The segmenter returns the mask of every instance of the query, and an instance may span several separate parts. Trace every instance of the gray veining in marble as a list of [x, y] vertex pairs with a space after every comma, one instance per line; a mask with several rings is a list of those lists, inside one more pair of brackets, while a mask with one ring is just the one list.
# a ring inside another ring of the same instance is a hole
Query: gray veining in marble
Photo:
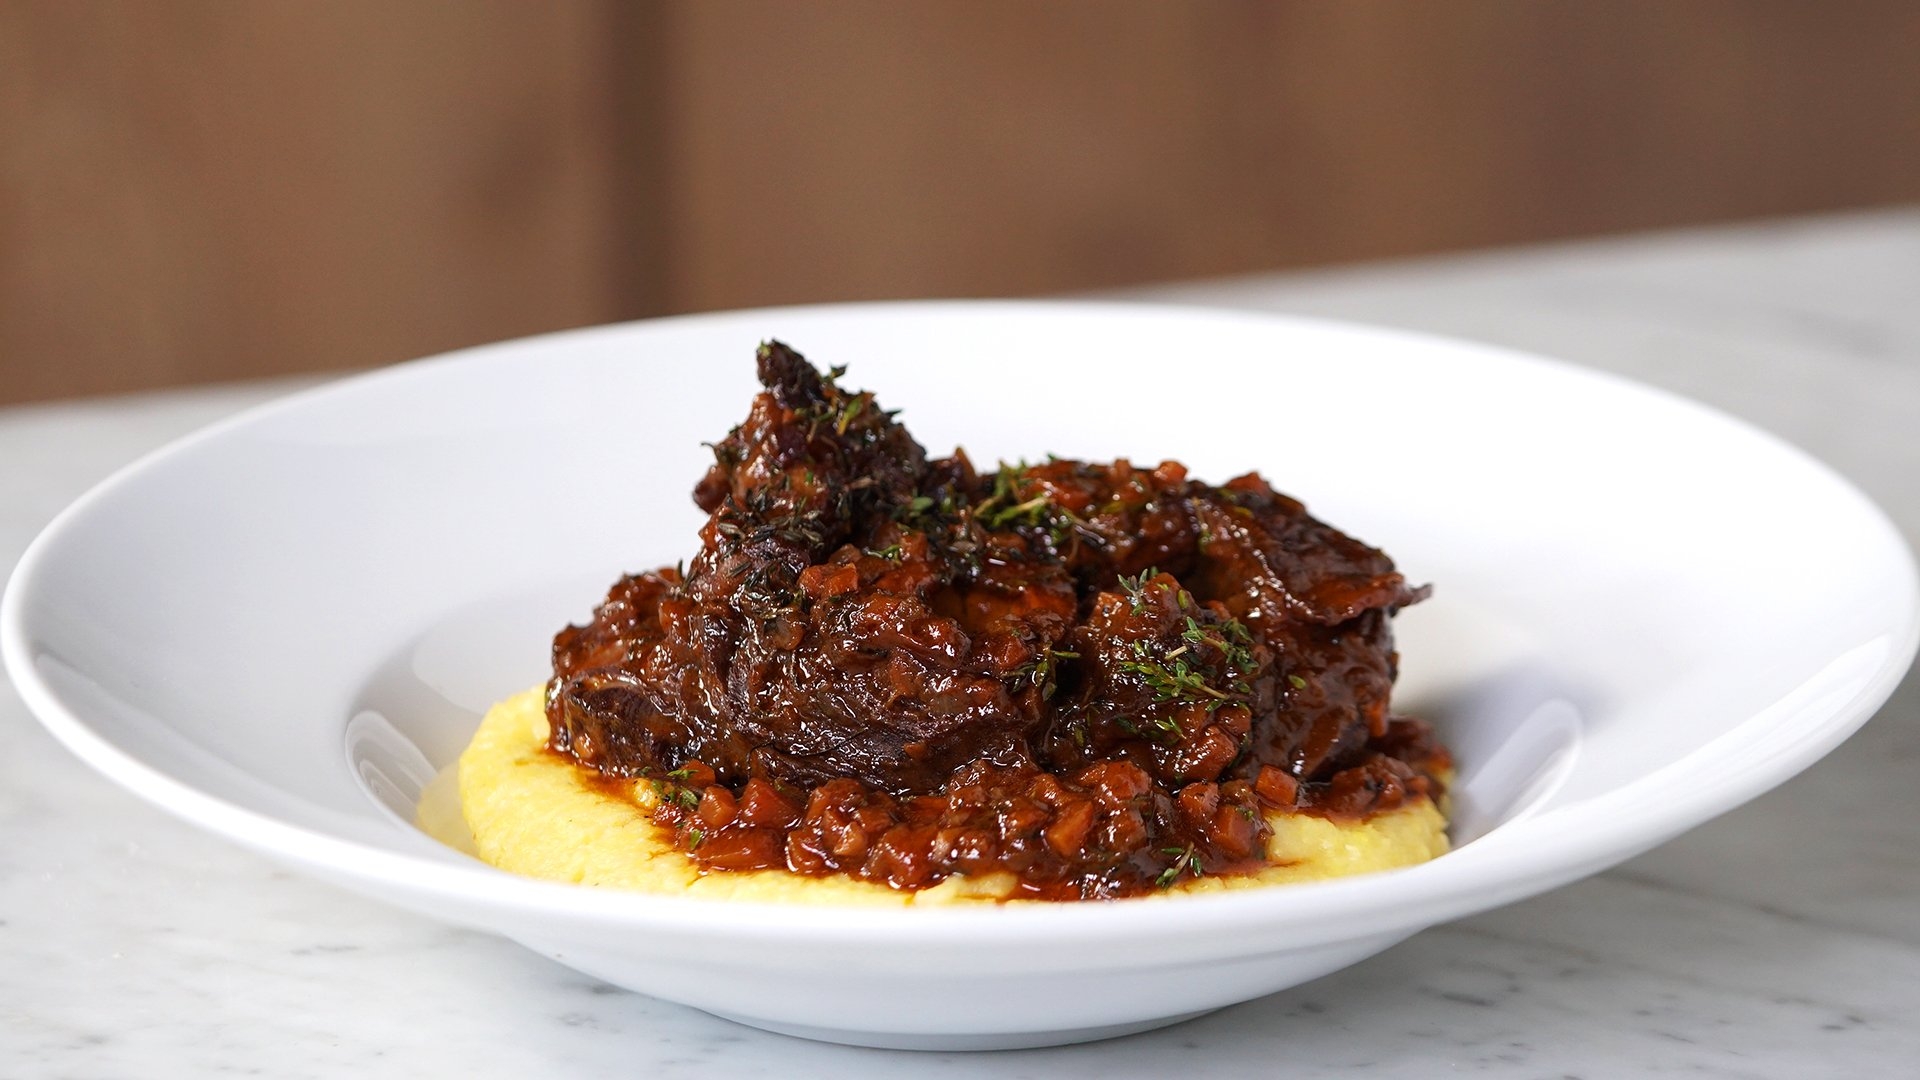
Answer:
[[[301, 1077], [712, 1076], [1120, 1077], [1124, 1076], [1861, 1077], [1914, 1075], [1920, 1035], [1920, 679], [1910, 678], [1873, 723], [1828, 759], [1771, 794], [1612, 872], [1528, 902], [1430, 931], [1345, 973], [1165, 1031], [1081, 1047], [980, 1055], [917, 1055], [826, 1046], [772, 1036], [600, 985], [507, 942], [440, 926], [313, 883], [165, 817], [84, 769], [38, 728], [9, 689], [0, 705], [0, 1077], [182, 1077], [230, 1073]], [[1390, 323], [1512, 345], [1643, 378], [1720, 406], [1802, 445], [1863, 486], [1915, 540], [1920, 525], [1920, 211], [1873, 213], [1149, 290], [1135, 295]], [[69, 499], [140, 451], [292, 385], [284, 383], [0, 411], [0, 563], [9, 566], [37, 530]]]

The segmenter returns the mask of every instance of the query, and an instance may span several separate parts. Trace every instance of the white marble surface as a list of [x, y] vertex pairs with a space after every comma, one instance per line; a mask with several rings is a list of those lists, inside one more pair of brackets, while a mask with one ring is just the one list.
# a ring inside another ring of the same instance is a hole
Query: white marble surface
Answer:
[[[991, 1054], [919, 1055], [818, 1045], [761, 1033], [597, 984], [506, 942], [436, 925], [306, 880], [165, 817], [92, 775], [42, 733], [11, 690], [0, 691], [0, 1077], [178, 1077], [236, 1073], [383, 1080], [402, 1077], [775, 1076], [1131, 1077], [1154, 1076], [1606, 1077], [1676, 1073], [1726, 1077], [1911, 1076], [1920, 1055], [1920, 680], [1912, 677], [1861, 735], [1785, 787], [1613, 872], [1522, 904], [1430, 931], [1364, 964], [1311, 984], [1161, 1032], [1079, 1047]], [[1521, 347], [1628, 374], [1712, 402], [1797, 442], [1853, 478], [1920, 542], [1920, 212], [1866, 214], [1144, 291], [1138, 296], [1335, 316], [1428, 329]], [[295, 385], [284, 383], [0, 411], [0, 560], [8, 567], [51, 514], [113, 468], [170, 437]]]

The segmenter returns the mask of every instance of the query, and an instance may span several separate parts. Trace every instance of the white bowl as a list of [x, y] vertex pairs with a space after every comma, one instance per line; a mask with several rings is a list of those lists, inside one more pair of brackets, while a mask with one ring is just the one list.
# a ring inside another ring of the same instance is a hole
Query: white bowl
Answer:
[[[492, 930], [609, 982], [782, 1032], [890, 1047], [1004, 1047], [1074, 1041], [1150, 1027], [1291, 986], [1366, 957], [1425, 927], [1540, 892], [1612, 865], [1763, 792], [1827, 753], [1882, 703], [1915, 652], [1915, 568], [1897, 533], [1869, 502], [1821, 465], [1753, 428], [1671, 396], [1591, 372], [1476, 345], [1312, 321], [1130, 306], [937, 302], [754, 311], [601, 328], [490, 346], [344, 381], [243, 415], [150, 456], [89, 493], [45, 531], [19, 565], [0, 612], [8, 673], [47, 728], [98, 770], [172, 812], [318, 876], [439, 918]], [[1027, 456], [1178, 458], [1216, 482], [1253, 467], [1329, 521], [1389, 551], [1435, 597], [1401, 616], [1402, 708], [1434, 717], [1457, 753], [1455, 852], [1413, 869], [1319, 884], [1168, 901], [897, 911], [770, 907], [634, 895], [514, 878], [433, 842], [409, 824], [422, 784], [454, 758], [488, 703], [544, 678], [552, 632], [585, 616], [618, 572], [671, 562], [692, 551], [698, 515], [688, 497], [714, 439], [745, 413], [756, 343], [776, 336], [878, 393], [936, 453], [962, 441], [978, 460]]]

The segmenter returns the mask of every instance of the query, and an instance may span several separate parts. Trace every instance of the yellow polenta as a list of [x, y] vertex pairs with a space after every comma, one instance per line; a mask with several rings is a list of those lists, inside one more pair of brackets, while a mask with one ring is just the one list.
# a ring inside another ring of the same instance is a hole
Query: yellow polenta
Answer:
[[[715, 898], [806, 904], [928, 905], [1002, 900], [1015, 884], [1011, 875], [953, 876], [934, 888], [912, 893], [849, 877], [811, 877], [778, 870], [703, 873], [654, 822], [648, 809], [654, 793], [646, 782], [636, 782], [632, 802], [590, 788], [576, 766], [544, 751], [548, 733], [540, 687], [504, 700], [490, 710], [458, 765], [460, 804], [477, 854], [491, 865], [524, 875], [604, 887]], [[1274, 814], [1268, 852], [1273, 865], [1253, 875], [1213, 875], [1184, 880], [1159, 895], [1186, 894], [1324, 879], [1420, 863], [1447, 851], [1444, 816], [1429, 800], [1356, 823], [1336, 823], [1308, 815]]]

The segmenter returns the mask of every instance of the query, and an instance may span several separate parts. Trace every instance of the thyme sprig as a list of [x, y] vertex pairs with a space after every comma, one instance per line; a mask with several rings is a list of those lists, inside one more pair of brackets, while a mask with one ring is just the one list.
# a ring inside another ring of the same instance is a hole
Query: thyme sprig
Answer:
[[[1182, 643], [1158, 656], [1147, 640], [1135, 640], [1130, 647], [1133, 655], [1117, 662], [1116, 669], [1140, 677], [1158, 702], [1196, 701], [1205, 703], [1210, 712], [1229, 702], [1244, 701], [1252, 695], [1247, 679], [1255, 669], [1252, 634], [1238, 620], [1230, 618], [1208, 626], [1191, 615], [1187, 615], [1181, 635]], [[1216, 669], [1225, 672], [1225, 687], [1216, 684], [1200, 661], [1202, 649], [1213, 650], [1221, 659]], [[1122, 578], [1123, 588], [1129, 583]]]
[[1205, 868], [1201, 858], [1193, 844], [1182, 847], [1166, 847], [1161, 849], [1162, 853], [1176, 856], [1174, 860], [1155, 880], [1156, 886], [1163, 889], [1170, 887], [1185, 873], [1190, 873], [1196, 879], [1205, 876]]
[[1015, 669], [1013, 675], [1016, 685], [1030, 685], [1040, 691], [1043, 700], [1051, 699], [1057, 691], [1057, 678], [1059, 661], [1079, 659], [1081, 653], [1044, 647], [1035, 658]]
[[1212, 627], [1202, 626], [1195, 617], [1188, 615], [1185, 619], [1185, 628], [1182, 632], [1182, 639], [1195, 647], [1208, 646], [1219, 652], [1228, 667], [1237, 675], [1250, 674], [1254, 668], [1252, 635], [1239, 620], [1230, 618]]
[[995, 476], [993, 489], [987, 498], [975, 507], [974, 513], [977, 520], [991, 530], [1021, 524], [1037, 526], [1044, 523], [1052, 499], [1047, 493], [1023, 499], [1020, 487], [1029, 465], [1022, 459], [1017, 466], [1002, 462]]
[[1062, 547], [1077, 539], [1104, 546], [1107, 541], [1087, 520], [1060, 504], [1044, 489], [1031, 493], [1028, 463], [1023, 459], [1016, 464], [1001, 463], [995, 476], [993, 489], [986, 498], [972, 508], [973, 518], [986, 528], [994, 530], [1017, 527], [1045, 528], [1055, 546]]
[[863, 392], [846, 401], [839, 410], [834, 426], [837, 435], [844, 436], [854, 419], [865, 409], [871, 398], [870, 392]]
[[[796, 412], [796, 417], [807, 422], [807, 436], [809, 440], [818, 436], [823, 426], [831, 429], [837, 436], [845, 437], [857, 418], [873, 404], [873, 393], [869, 391], [850, 392], [839, 386], [838, 381], [847, 371], [846, 365], [837, 365], [830, 368], [821, 380], [819, 401], [800, 407]], [[880, 411], [883, 417], [890, 420], [899, 410]]]
[[1157, 658], [1145, 641], [1136, 641], [1131, 644], [1134, 657], [1118, 661], [1118, 669], [1138, 676], [1154, 694], [1157, 701], [1170, 702], [1202, 695], [1222, 703], [1232, 700], [1229, 695], [1211, 686], [1205, 674], [1189, 663], [1188, 656], [1192, 646], [1182, 645]]
[[1118, 585], [1129, 601], [1132, 615], [1142, 615], [1146, 613], [1147, 605], [1146, 589], [1148, 585], [1158, 574], [1157, 568], [1151, 566], [1132, 577], [1122, 575], [1118, 577]]

